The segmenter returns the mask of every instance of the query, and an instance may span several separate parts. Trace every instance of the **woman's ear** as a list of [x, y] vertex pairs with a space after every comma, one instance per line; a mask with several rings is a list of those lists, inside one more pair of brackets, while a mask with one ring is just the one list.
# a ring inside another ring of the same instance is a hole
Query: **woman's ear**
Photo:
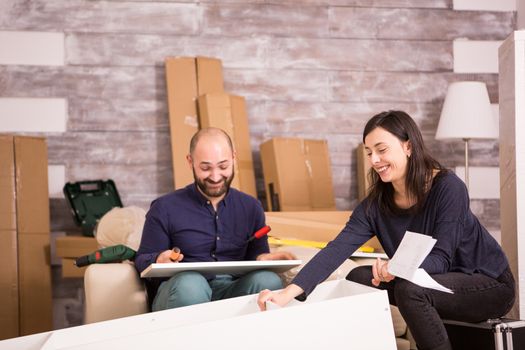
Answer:
[[408, 158], [410, 158], [412, 151], [412, 147], [411, 142], [412, 141], [408, 140], [404, 143], [404, 146], [405, 152]]

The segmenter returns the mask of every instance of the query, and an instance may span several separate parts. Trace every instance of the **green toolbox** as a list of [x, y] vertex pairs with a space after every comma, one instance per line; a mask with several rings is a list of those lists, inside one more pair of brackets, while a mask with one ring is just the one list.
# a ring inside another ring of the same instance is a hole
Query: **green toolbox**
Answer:
[[83, 181], [72, 183], [66, 183], [63, 190], [65, 196], [70, 206], [76, 224], [82, 228], [83, 235], [88, 236], [93, 236], [96, 225], [102, 216], [115, 207], [123, 207], [120, 197], [115, 184], [112, 180], [95, 180], [93, 181]]

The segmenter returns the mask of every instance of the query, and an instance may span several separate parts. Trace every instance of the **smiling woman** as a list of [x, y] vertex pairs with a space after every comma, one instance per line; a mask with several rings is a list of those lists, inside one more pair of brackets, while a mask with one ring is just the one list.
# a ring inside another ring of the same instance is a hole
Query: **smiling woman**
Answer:
[[361, 266], [352, 270], [346, 278], [352, 281], [386, 290], [389, 296], [390, 303], [398, 307], [420, 349], [451, 349], [451, 344], [441, 318], [470, 322], [479, 322], [487, 319], [500, 317], [510, 310], [514, 301], [514, 280], [509, 268], [507, 259], [501, 248], [470, 210], [468, 193], [464, 183], [454, 174], [446, 170], [427, 151], [417, 125], [407, 113], [400, 111], [388, 111], [377, 114], [368, 121], [363, 132], [363, 140], [371, 166], [370, 174], [372, 182], [370, 194], [354, 210], [350, 219], [338, 236], [305, 265], [289, 286], [280, 292], [262, 291], [259, 297], [261, 308], [268, 299], [282, 306], [295, 297], [304, 299], [360, 246], [375, 234], [389, 258], [393, 256], [407, 231], [429, 235], [438, 241], [420, 266], [440, 284], [453, 290], [454, 294], [424, 288], [390, 274], [387, 261], [378, 260], [371, 266]]

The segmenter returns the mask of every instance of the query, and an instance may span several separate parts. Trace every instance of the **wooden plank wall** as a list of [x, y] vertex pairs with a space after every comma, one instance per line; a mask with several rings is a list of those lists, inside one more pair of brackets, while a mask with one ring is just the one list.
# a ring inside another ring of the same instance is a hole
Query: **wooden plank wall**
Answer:
[[[50, 165], [64, 165], [66, 181], [102, 178], [115, 179], [125, 205], [137, 205], [147, 208], [152, 199], [171, 190], [172, 178], [169, 132], [163, 62], [165, 56], [213, 56], [223, 60], [226, 91], [246, 97], [259, 192], [264, 197], [258, 149], [260, 143], [274, 136], [294, 136], [328, 139], [338, 208], [346, 211], [355, 207], [357, 198], [355, 153], [365, 121], [374, 114], [387, 109], [403, 109], [412, 114], [422, 129], [429, 147], [448, 167], [464, 164], [463, 142], [444, 143], [433, 140], [447, 86], [451, 81], [479, 79], [487, 82], [492, 103], [498, 103], [497, 74], [453, 74], [452, 41], [457, 38], [476, 40], [502, 40], [515, 29], [515, 12], [453, 11], [451, 0], [291, 0], [275, 1], [253, 0], [238, 1], [3, 0], [0, 6], [0, 31], [58, 32], [64, 34], [65, 64], [58, 66], [0, 65], [0, 97], [66, 98], [68, 105], [67, 131], [60, 133], [47, 133]], [[498, 141], [472, 141], [470, 165], [498, 167]], [[477, 200], [472, 206], [489, 228], [499, 231], [499, 200]], [[64, 199], [51, 199], [53, 231], [71, 230], [74, 226]]]

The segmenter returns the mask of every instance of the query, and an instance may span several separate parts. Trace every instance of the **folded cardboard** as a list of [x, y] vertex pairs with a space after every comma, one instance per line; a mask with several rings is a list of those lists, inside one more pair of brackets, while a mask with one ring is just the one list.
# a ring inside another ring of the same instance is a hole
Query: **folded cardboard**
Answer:
[[246, 349], [248, 343], [250, 349], [317, 349], [321, 346], [328, 349], [341, 349], [345, 348], [375, 350], [395, 350], [396, 346], [387, 292], [343, 280], [325, 282], [318, 286], [304, 303], [293, 301], [286, 307], [264, 312], [259, 311], [256, 301], [257, 295], [252, 295], [129, 317], [13, 339], [0, 343], [0, 349], [16, 348], [33, 349], [41, 349], [44, 345], [49, 348], [102, 349], [138, 349], [157, 344], [173, 348], [204, 349], [216, 348], [218, 344], [228, 344], [229, 349]]
[[0, 195], [0, 230], [16, 230], [16, 208], [15, 195], [16, 191], [15, 184], [15, 170], [14, 147], [13, 136], [0, 135], [0, 193], [3, 195]]
[[363, 144], [360, 144], [356, 150], [357, 160], [357, 174], [358, 198], [360, 202], [365, 198], [368, 193], [370, 185], [369, 171], [371, 170], [371, 165], [367, 158], [368, 158]]
[[61, 237], [57, 237], [55, 241], [56, 256], [63, 258], [77, 258], [91, 253], [98, 249], [97, 241], [94, 237], [74, 236], [63, 236]]
[[222, 65], [220, 60], [202, 57], [176, 57], [174, 58], [167, 58], [165, 62], [171, 143], [174, 177], [174, 188], [181, 188], [193, 182], [193, 176], [186, 159], [191, 138], [199, 129], [197, 114], [197, 98], [200, 94], [223, 91]]
[[36, 233], [18, 235], [19, 263], [19, 282], [20, 314], [20, 335], [26, 335], [46, 331], [52, 329], [52, 298], [51, 279], [50, 256], [50, 240], [49, 235]]
[[257, 196], [255, 182], [255, 178], [251, 148], [247, 114], [244, 98], [224, 93], [209, 93], [204, 95], [199, 96], [198, 102], [199, 108], [199, 119], [201, 128], [210, 127], [216, 127], [222, 129], [231, 137], [236, 153], [235, 175], [232, 186], [255, 197]]
[[14, 137], [16, 166], [17, 222], [17, 229], [19, 234], [34, 233], [49, 235], [50, 227], [49, 197], [48, 186], [47, 144], [44, 138], [30, 137], [18, 137]]
[[[341, 231], [351, 216], [351, 211], [317, 211], [313, 212], [265, 212], [266, 224], [272, 228], [270, 235], [279, 238], [287, 238], [325, 242], [332, 241]], [[385, 252], [376, 237], [373, 237], [363, 245], [374, 248], [374, 252]]]
[[297, 138], [273, 138], [260, 145], [262, 164], [268, 207], [270, 211], [302, 211], [335, 210], [335, 204], [328, 148], [326, 140], [309, 140]]
[[18, 269], [17, 248], [17, 239], [15, 230], [0, 230], [0, 266], [3, 266], [0, 270], [0, 298], [2, 305], [0, 309], [0, 340], [19, 336], [19, 309], [18, 311], [19, 301]]
[[45, 138], [7, 135], [0, 135], [0, 189], [2, 194], [0, 198], [0, 236], [2, 276], [0, 282], [0, 294], [3, 306], [0, 312], [0, 339], [48, 330], [52, 328], [51, 277], [49, 247], [49, 202], [47, 176], [47, 147]]
[[224, 91], [224, 87], [222, 65], [222, 61], [219, 59], [207, 57], [197, 56], [195, 60], [197, 76], [197, 97], [205, 94], [212, 93], [219, 93]]

